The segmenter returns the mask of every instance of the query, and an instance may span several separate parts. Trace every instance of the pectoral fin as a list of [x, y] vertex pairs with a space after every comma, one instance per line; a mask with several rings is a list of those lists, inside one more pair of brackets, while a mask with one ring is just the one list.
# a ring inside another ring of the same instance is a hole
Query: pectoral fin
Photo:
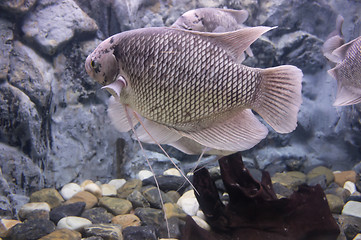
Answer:
[[[132, 123], [133, 127], [138, 123], [138, 121], [131, 112], [132, 111], [130, 108], [128, 113], [127, 113], [126, 109], [127, 107], [122, 104], [118, 101], [112, 96], [109, 100], [108, 105], [108, 115], [113, 125], [118, 131], [123, 132], [128, 132], [132, 127], [131, 125]], [[129, 114], [130, 120], [131, 118], [131, 124], [128, 120], [127, 114]]]

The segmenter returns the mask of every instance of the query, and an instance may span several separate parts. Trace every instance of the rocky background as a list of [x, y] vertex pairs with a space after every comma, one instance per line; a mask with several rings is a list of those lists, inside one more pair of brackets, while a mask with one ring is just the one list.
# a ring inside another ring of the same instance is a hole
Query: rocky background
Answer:
[[[336, 82], [326, 72], [329, 68], [321, 50], [322, 45], [328, 34], [334, 30], [336, 16], [341, 13], [345, 19], [343, 31], [347, 41], [361, 35], [361, 2], [356, 0], [343, 1], [327, 0], [180, 0], [2, 0], [0, 4], [0, 179], [0, 215], [7, 213], [27, 201], [30, 193], [45, 187], [59, 188], [68, 182], [80, 182], [86, 179], [104, 181], [119, 177], [131, 177], [142, 168], [146, 168], [144, 156], [129, 135], [116, 132], [106, 114], [108, 94], [86, 74], [84, 67], [85, 58], [104, 39], [112, 34], [131, 29], [155, 26], [169, 26], [183, 13], [191, 9], [202, 7], [223, 7], [249, 10], [250, 16], [246, 22], [248, 26], [266, 25], [279, 27], [255, 42], [251, 47], [256, 57], [246, 59], [245, 64], [250, 66], [269, 67], [284, 64], [293, 64], [302, 69], [305, 75], [303, 85], [303, 102], [299, 116], [299, 125], [293, 133], [282, 136], [270, 130], [268, 137], [253, 149], [244, 153], [246, 164], [275, 173], [285, 170], [303, 170], [319, 165], [324, 165], [335, 170], [351, 169], [361, 161], [361, 106], [353, 106], [336, 108], [332, 106], [336, 93]], [[157, 172], [170, 167], [170, 163], [163, 155], [150, 151], [146, 151]], [[194, 165], [195, 157], [186, 156], [173, 149], [167, 148], [186, 171]], [[154, 146], [147, 146], [151, 150], [155, 150]]]

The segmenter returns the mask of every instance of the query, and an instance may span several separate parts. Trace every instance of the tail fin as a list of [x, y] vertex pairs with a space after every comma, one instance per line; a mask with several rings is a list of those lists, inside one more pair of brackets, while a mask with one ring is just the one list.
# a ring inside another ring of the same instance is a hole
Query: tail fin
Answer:
[[302, 102], [301, 85], [303, 75], [301, 70], [294, 66], [288, 65], [276, 67], [262, 70], [262, 82], [261, 82], [259, 95], [253, 108], [256, 112], [260, 114], [269, 125], [276, 131], [280, 133], [288, 133], [293, 131], [297, 125], [297, 115]]

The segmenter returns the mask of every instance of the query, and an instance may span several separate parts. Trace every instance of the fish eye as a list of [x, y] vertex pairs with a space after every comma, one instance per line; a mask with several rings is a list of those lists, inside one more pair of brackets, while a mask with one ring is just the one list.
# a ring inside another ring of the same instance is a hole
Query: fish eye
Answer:
[[94, 69], [96, 65], [95, 61], [92, 60], [90, 63], [90, 66]]

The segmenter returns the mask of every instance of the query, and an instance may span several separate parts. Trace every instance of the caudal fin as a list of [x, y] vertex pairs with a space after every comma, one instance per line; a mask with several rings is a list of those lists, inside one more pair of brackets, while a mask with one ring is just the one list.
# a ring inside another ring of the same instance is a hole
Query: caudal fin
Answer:
[[302, 96], [301, 92], [302, 84], [301, 84], [303, 75], [301, 70], [294, 66], [288, 65], [276, 67], [262, 70], [262, 82], [261, 82], [259, 95], [253, 109], [262, 116], [263, 119], [276, 131], [280, 133], [288, 133], [293, 131], [297, 125], [297, 116], [302, 100]]

